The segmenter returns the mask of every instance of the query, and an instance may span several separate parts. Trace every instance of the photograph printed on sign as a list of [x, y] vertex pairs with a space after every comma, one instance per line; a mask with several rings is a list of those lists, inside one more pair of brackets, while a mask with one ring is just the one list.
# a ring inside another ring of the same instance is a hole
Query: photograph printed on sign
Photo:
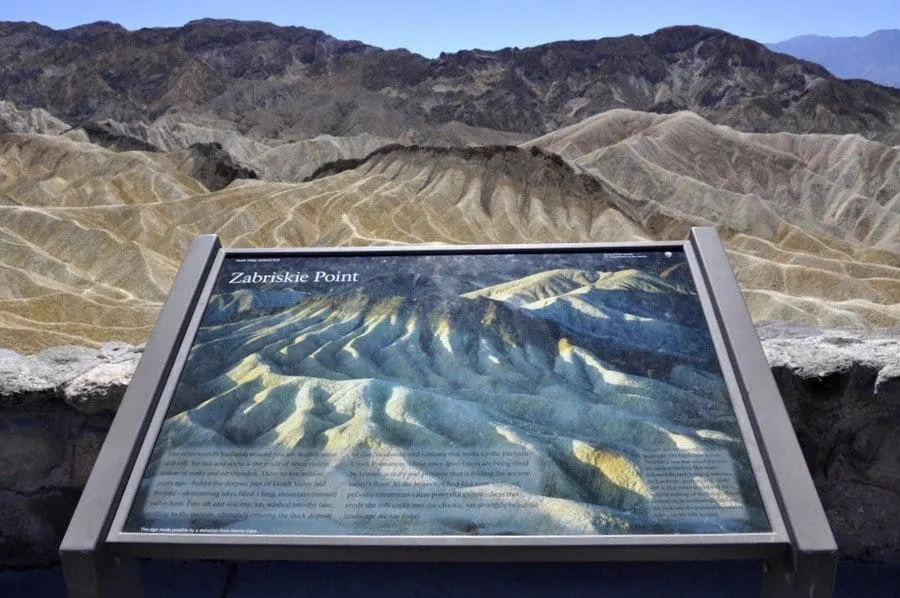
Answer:
[[762, 532], [770, 529], [685, 255], [680, 249], [626, 252], [228, 257], [221, 267], [123, 531], [167, 533], [327, 535], [575, 535]]

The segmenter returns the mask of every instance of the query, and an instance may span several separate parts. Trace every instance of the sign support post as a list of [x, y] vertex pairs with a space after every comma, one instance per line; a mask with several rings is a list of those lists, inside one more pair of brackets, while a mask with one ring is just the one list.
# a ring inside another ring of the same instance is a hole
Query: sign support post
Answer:
[[220, 247], [218, 239], [213, 235], [202, 235], [192, 241], [153, 331], [98, 456], [60, 547], [60, 559], [70, 598], [99, 598], [140, 597], [140, 581], [135, 560], [113, 554], [105, 543], [111, 522], [149, 421], [158, 400], [163, 382], [168, 375], [174, 359], [171, 349], [181, 342], [189, 316], [195, 308], [199, 295], [197, 281], [205, 278]]
[[837, 560], [837, 547], [780, 394], [737, 283], [730, 271], [726, 253], [713, 227], [692, 229], [691, 240], [696, 250], [707, 286], [715, 291], [712, 295], [713, 306], [722, 327], [730, 332], [725, 337], [731, 360], [740, 362], [736, 371], [762, 451], [791, 540], [791, 550], [784, 558], [766, 560], [764, 596], [774, 598], [824, 598], [832, 596]]

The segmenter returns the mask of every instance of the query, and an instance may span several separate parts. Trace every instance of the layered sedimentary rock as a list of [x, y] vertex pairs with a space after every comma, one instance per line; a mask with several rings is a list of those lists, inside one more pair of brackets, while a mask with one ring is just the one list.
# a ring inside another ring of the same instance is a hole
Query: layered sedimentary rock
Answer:
[[[257, 155], [258, 171], [228, 157], [225, 144], [207, 157], [191, 149], [166, 152], [114, 152], [70, 136], [7, 135], [0, 139], [0, 322], [8, 347], [30, 352], [60, 343], [94, 344], [109, 340], [140, 342], [147, 335], [188, 242], [197, 233], [218, 233], [226, 246], [291, 246], [432, 243], [594, 242], [685, 238], [691, 226], [717, 224], [754, 318], [788, 320], [818, 326], [897, 326], [900, 321], [900, 165], [897, 148], [851, 136], [746, 134], [711, 124], [688, 112], [665, 116], [614, 110], [531, 142], [524, 147], [502, 146], [459, 148], [389, 145], [359, 156], [382, 141], [372, 137], [314, 140], [282, 145]], [[263, 180], [243, 178], [258, 172]], [[282, 176], [295, 182], [272, 182]]]
[[71, 127], [41, 108], [19, 109], [14, 102], [0, 100], [0, 134], [9, 133], [19, 133], [58, 134], [65, 132]]

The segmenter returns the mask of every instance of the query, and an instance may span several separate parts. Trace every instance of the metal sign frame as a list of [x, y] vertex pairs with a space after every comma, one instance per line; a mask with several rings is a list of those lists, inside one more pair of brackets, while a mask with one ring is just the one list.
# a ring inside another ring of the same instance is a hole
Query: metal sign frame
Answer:
[[[765, 563], [764, 596], [831, 596], [837, 556], [836, 546], [795, 435], [720, 240], [713, 228], [694, 228], [687, 242], [670, 242], [486, 246], [453, 246], [287, 249], [223, 249], [215, 235], [200, 235], [192, 242], [96, 462], [59, 551], [71, 598], [132, 595], [139, 591], [136, 558], [162, 558], [256, 560], [444, 560], [547, 561], [688, 560], [757, 559]], [[124, 520], [133, 498], [218, 272], [226, 257], [475, 254], [663, 250], [667, 248], [684, 250], [771, 528], [765, 533], [599, 535], [595, 536], [310, 536], [168, 534], [123, 532]]]

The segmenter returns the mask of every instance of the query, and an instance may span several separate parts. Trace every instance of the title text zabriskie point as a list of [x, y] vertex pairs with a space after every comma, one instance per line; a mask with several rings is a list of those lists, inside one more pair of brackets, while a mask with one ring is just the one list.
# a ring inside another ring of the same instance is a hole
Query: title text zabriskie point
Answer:
[[312, 274], [303, 272], [282, 272], [261, 274], [255, 271], [250, 273], [244, 272], [234, 272], [230, 274], [228, 284], [255, 284], [278, 283], [325, 283], [358, 282], [359, 272], [338, 272], [316, 271]]

